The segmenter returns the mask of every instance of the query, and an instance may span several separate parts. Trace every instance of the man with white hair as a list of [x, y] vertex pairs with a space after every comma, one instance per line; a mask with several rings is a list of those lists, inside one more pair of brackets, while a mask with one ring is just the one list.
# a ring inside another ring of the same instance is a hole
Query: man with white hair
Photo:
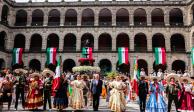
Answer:
[[100, 96], [102, 92], [102, 87], [103, 83], [102, 80], [100, 80], [99, 74], [95, 73], [97, 74], [94, 74], [94, 80], [92, 80], [91, 85], [91, 90], [90, 88], [93, 98], [93, 109], [94, 111], [98, 111], [99, 103]]

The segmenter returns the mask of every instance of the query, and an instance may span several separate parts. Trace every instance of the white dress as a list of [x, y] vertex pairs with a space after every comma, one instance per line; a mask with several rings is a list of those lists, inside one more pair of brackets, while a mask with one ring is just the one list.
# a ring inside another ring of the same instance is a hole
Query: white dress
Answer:
[[122, 81], [114, 81], [110, 83], [110, 86], [114, 88], [110, 91], [110, 92], [109, 109], [110, 107], [111, 111], [120, 112], [124, 111], [126, 106], [126, 103], [124, 95], [124, 91], [123, 91], [126, 86]]
[[85, 86], [84, 82], [80, 80], [76, 80], [71, 82], [72, 88], [72, 93], [71, 102], [70, 106], [74, 109], [80, 109], [84, 107], [84, 102], [83, 93], [83, 89]]

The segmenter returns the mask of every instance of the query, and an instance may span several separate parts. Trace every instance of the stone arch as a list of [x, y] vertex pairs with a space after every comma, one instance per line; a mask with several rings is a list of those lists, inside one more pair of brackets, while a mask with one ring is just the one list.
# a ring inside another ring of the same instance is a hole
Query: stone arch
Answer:
[[49, 35], [48, 34], [47, 43], [47, 48], [52, 47], [60, 48], [59, 47], [59, 38], [57, 34], [53, 33]]
[[182, 60], [175, 60], [172, 64], [172, 70], [179, 71], [180, 69], [182, 73], [184, 73], [186, 66], [185, 62]]
[[52, 9], [49, 13], [48, 20], [48, 25], [51, 26], [59, 26], [60, 24], [60, 11], [56, 9]]
[[76, 66], [76, 64], [74, 60], [72, 59], [66, 59], [63, 63], [63, 71], [66, 72], [72, 72], [72, 68]]
[[68, 9], [65, 14], [65, 25], [68, 25], [73, 26], [71, 25], [76, 26], [77, 24], [77, 14], [76, 10], [72, 9]]
[[119, 26], [129, 26], [129, 13], [127, 9], [122, 8], [120, 9], [116, 12], [116, 25]]
[[99, 62], [99, 66], [101, 69], [102, 74], [103, 73], [110, 72], [112, 71], [112, 64], [110, 60], [108, 59], [101, 59]]
[[121, 64], [120, 66], [118, 61], [117, 60], [117, 64], [116, 68], [118, 72], [125, 73], [127, 74], [130, 73], [130, 64]]
[[100, 51], [108, 51], [106, 50], [111, 51], [112, 49], [112, 40], [111, 35], [107, 33], [104, 33], [99, 36], [98, 45]]
[[76, 36], [73, 34], [71, 33], [69, 33], [65, 35], [64, 40], [64, 48], [63, 46], [64, 51], [76, 51]]
[[94, 11], [92, 9], [86, 8], [88, 9], [84, 9], [82, 12], [82, 19], [81, 24], [85, 26], [94, 26]]
[[164, 35], [160, 33], [157, 33], [153, 35], [152, 40], [152, 48], [154, 52], [154, 48], [157, 47], [165, 48], [165, 40]]
[[38, 9], [37, 9], [33, 11], [32, 14], [32, 21], [31, 25], [34, 26], [42, 26], [43, 25], [44, 17], [44, 12], [42, 10]]
[[139, 33], [135, 35], [134, 44], [135, 51], [147, 51], [147, 38], [145, 34], [143, 33]]
[[37, 51], [41, 51], [42, 47], [42, 36], [39, 34], [33, 34], [31, 37], [30, 47], [30, 51], [36, 52]]
[[173, 34], [171, 37], [171, 51], [175, 51], [173, 52], [180, 51], [185, 51], [185, 40], [183, 35], [181, 34]]
[[5, 50], [5, 44], [7, 37], [7, 35], [5, 31], [1, 31], [3, 32], [0, 32], [0, 50]]
[[139, 8], [135, 10], [134, 13], [134, 25], [139, 26], [143, 26], [147, 25], [147, 15], [145, 9]]
[[163, 73], [167, 68], [167, 64], [163, 65], [162, 64], [156, 65], [154, 60], [153, 67], [154, 71], [157, 72], [158, 72], [159, 69], [162, 69]]
[[183, 13], [181, 9], [177, 8], [174, 8], [170, 10], [170, 15], [169, 13], [170, 21], [170, 25], [173, 26], [180, 26], [184, 25], [183, 18]]
[[41, 62], [40, 61], [36, 59], [32, 59], [29, 63], [29, 68], [33, 70], [34, 71], [41, 71]]
[[110, 10], [106, 8], [102, 9], [101, 9], [99, 13], [99, 26], [111, 26], [112, 24], [112, 14]]
[[15, 36], [14, 43], [14, 48], [25, 48], [25, 36], [22, 34], [18, 34]]
[[1, 18], [1, 22], [5, 24], [8, 24], [8, 20], [9, 8], [7, 5], [3, 5], [2, 10]]
[[118, 50], [118, 47], [125, 47], [129, 48], [129, 38], [128, 34], [124, 33], [121, 33], [117, 35], [116, 42], [116, 47]]
[[16, 13], [16, 21], [15, 25], [18, 26], [26, 26], [27, 24], [27, 12], [26, 11], [21, 9], [22, 10], [18, 10]]
[[158, 8], [157, 8], [153, 10], [152, 10], [151, 14], [152, 24], [154, 26], [159, 26], [164, 25], [164, 13], [162, 9]]
[[1, 58], [0, 59], [0, 69], [1, 71], [4, 67], [5, 69], [5, 60]]
[[[87, 44], [85, 46], [86, 46], [91, 47], [94, 49], [94, 36], [90, 33], [86, 33], [82, 35], [81, 40], [81, 49], [83, 46], [84, 48], [84, 44]], [[88, 42], [87, 43], [87, 41], [88, 41]]]
[[138, 59], [138, 63], [137, 61], [138, 65], [138, 70], [141, 70], [142, 67], [145, 71], [146, 75], [148, 75], [148, 64], [146, 60], [142, 59]]

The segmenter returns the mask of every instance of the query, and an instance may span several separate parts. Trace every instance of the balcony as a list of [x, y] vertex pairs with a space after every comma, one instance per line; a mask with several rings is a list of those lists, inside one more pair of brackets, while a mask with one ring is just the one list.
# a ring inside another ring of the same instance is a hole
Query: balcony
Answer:
[[119, 27], [128, 27], [129, 26], [129, 22], [116, 22], [116, 26]]
[[99, 26], [112, 26], [112, 22], [99, 22]]
[[31, 26], [43, 26], [43, 22], [33, 22], [32, 21]]
[[48, 22], [48, 26], [59, 26], [60, 24], [60, 22]]
[[171, 21], [170, 26], [178, 27], [177, 26], [179, 27], [185, 25], [183, 23], [179, 22], [172, 22]]
[[147, 22], [134, 22], [134, 25], [137, 26], [147, 26]]
[[152, 22], [152, 26], [165, 26], [165, 23], [163, 22]]
[[63, 25], [68, 26], [77, 26], [77, 22], [65, 22], [65, 24]]
[[91, 22], [82, 22], [82, 26], [94, 26], [94, 22], [93, 21]]

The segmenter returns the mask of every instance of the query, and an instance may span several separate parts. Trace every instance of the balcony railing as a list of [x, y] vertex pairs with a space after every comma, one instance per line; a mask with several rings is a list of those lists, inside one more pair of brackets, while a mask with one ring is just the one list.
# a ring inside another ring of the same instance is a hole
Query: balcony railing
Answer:
[[164, 26], [166, 24], [163, 22], [152, 22], [152, 26]]
[[170, 26], [183, 26], [184, 24], [180, 22], [170, 22]]
[[147, 26], [147, 23], [145, 22], [134, 22], [134, 25], [137, 26]]
[[129, 22], [116, 22], [116, 25], [119, 27], [125, 27], [129, 26]]
[[77, 24], [77, 22], [65, 22], [64, 25], [67, 26], [76, 26]]
[[43, 22], [32, 22], [31, 25], [34, 26], [43, 26]]
[[135, 52], [146, 52], [147, 51], [147, 47], [136, 47], [134, 48]]
[[98, 51], [112, 51], [112, 48], [110, 47], [99, 47]]
[[60, 24], [60, 22], [48, 22], [48, 26], [59, 26]]
[[76, 47], [65, 47], [64, 46], [63, 51], [69, 51], [67, 52], [74, 51], [75, 52], [76, 51]]
[[82, 25], [85, 26], [94, 26], [94, 22], [82, 22]]
[[21, 23], [17, 23], [16, 21], [15, 26], [26, 26], [28, 24], [25, 22]]

